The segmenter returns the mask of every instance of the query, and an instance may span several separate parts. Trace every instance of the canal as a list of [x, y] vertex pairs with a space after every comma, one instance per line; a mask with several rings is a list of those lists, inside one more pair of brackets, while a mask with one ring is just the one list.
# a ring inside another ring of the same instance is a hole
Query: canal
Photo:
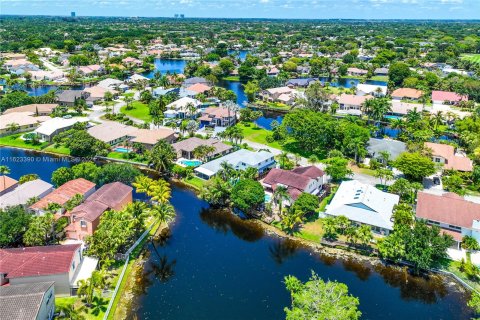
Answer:
[[[428, 278], [414, 277], [396, 269], [350, 259], [339, 259], [317, 253], [294, 242], [267, 235], [264, 230], [251, 221], [242, 220], [228, 212], [212, 209], [191, 191], [177, 186], [173, 186], [172, 202], [177, 212], [177, 218], [169, 236], [147, 245], [148, 256], [142, 276], [136, 280], [136, 295], [132, 312], [139, 319], [199, 319], [284, 319], [283, 308], [289, 305], [290, 298], [282, 283], [284, 276], [292, 274], [306, 281], [313, 270], [326, 280], [334, 280], [347, 284], [351, 293], [359, 298], [363, 319], [468, 319], [473, 315], [465, 304], [469, 297], [450, 279], [435, 277]], [[0, 165], [7, 165], [11, 170], [11, 176], [17, 179], [26, 173], [36, 173], [49, 182], [51, 173], [58, 167], [73, 165], [68, 161], [47, 155], [8, 148], [0, 148]]]

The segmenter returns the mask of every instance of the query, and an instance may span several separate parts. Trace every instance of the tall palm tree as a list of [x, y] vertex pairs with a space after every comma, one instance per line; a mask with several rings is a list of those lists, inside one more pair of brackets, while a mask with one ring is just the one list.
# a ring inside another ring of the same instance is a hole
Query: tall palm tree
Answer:
[[154, 186], [153, 189], [149, 195], [152, 197], [152, 200], [157, 202], [161, 204], [164, 204], [168, 202], [171, 196], [171, 189], [168, 183], [164, 180], [161, 179], [156, 181]]
[[6, 188], [6, 175], [10, 173], [11, 172], [9, 167], [4, 165], [1, 165], [0, 168], [0, 175], [4, 176], [3, 177], [3, 186], [2, 190]]
[[282, 186], [277, 186], [273, 194], [273, 199], [279, 209], [279, 213], [281, 216], [282, 212], [283, 202], [286, 200], [290, 199], [290, 196], [286, 187]]
[[148, 176], [141, 175], [136, 177], [135, 182], [131, 184], [136, 188], [136, 192], [139, 193], [144, 193], [148, 195], [152, 192], [155, 186], [156, 185], [154, 180], [148, 177]]
[[278, 154], [278, 160], [281, 168], [284, 168], [286, 165], [290, 160], [289, 155], [288, 153], [283, 151], [279, 156]]
[[408, 125], [412, 125], [416, 123], [421, 120], [422, 116], [420, 112], [418, 112], [416, 106], [413, 110], [409, 110], [407, 111], [406, 120]]
[[234, 176], [235, 170], [235, 168], [231, 164], [226, 161], [224, 161], [220, 164], [220, 168], [219, 173], [223, 181], [227, 181]]
[[381, 122], [385, 114], [391, 111], [391, 105], [387, 98], [377, 98], [373, 106], [372, 113], [372, 117], [379, 123]]
[[434, 129], [435, 131], [437, 130], [439, 125], [443, 124], [444, 118], [442, 111], [439, 111], [434, 114], [432, 114], [431, 120], [433, 124]]
[[[154, 206], [150, 209], [150, 213], [161, 223], [159, 224], [167, 224], [174, 220], [176, 216], [176, 213], [174, 207], [169, 203], [161, 203], [159, 204]], [[157, 233], [158, 229], [155, 231], [155, 235]]]

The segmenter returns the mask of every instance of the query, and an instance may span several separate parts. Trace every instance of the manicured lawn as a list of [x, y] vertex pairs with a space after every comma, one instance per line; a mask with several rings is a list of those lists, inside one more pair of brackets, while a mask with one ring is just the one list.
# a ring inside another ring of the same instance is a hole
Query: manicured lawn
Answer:
[[188, 179], [184, 179], [183, 182], [190, 185], [195, 188], [200, 189], [201, 189], [206, 182], [206, 181], [195, 176], [192, 177]]
[[151, 115], [149, 114], [149, 110], [148, 105], [143, 103], [139, 101], [133, 101], [132, 104], [132, 109], [128, 110], [127, 110], [126, 106], [125, 106], [121, 108], [121, 112], [129, 116], [142, 120], [146, 122], [150, 122], [152, 119]]
[[281, 149], [282, 149], [282, 147], [278, 141], [270, 142], [266, 142], [266, 138], [272, 134], [271, 132], [265, 129], [259, 127], [252, 123], [247, 126], [246, 125], [242, 123], [238, 123], [237, 126], [241, 128], [243, 131], [244, 137], [245, 139], [250, 141], [267, 145], [274, 148]]
[[322, 224], [321, 219], [317, 219], [313, 221], [305, 223], [299, 231], [294, 233], [294, 235], [307, 240], [315, 242], [320, 242], [324, 233]]
[[[99, 320], [103, 319], [105, 312], [102, 310], [107, 308], [106, 307], [108, 303], [108, 299], [103, 299], [102, 307], [93, 309], [89, 309], [85, 308], [85, 310], [80, 313], [86, 320]], [[56, 297], [55, 299], [56, 311], [60, 310], [60, 307], [75, 304], [76, 308], [82, 307], [83, 303], [79, 297], [72, 296], [74, 297]]]
[[70, 155], [70, 149], [62, 145], [55, 147], [55, 144], [53, 144], [44, 149], [44, 151], [49, 152], [51, 152], [61, 154]]
[[40, 150], [44, 148], [48, 145], [48, 142], [41, 143], [37, 145], [33, 145], [30, 143], [25, 141], [20, 138], [24, 133], [18, 133], [16, 134], [0, 137], [0, 145], [3, 146], [7, 146], [23, 148], [28, 149]]
[[470, 61], [475, 63], [480, 64], [480, 54], [466, 54], [461, 56], [462, 59]]
[[134, 158], [128, 158], [125, 153], [113, 151], [109, 153], [108, 153], [107, 157], [110, 158], [114, 159], [118, 159], [136, 162], [142, 163], [146, 163], [147, 161], [143, 159], [139, 159], [140, 155], [136, 154]]
[[388, 76], [374, 76], [369, 79], [370, 80], [377, 81], [381, 81], [388, 82], [389, 79]]
[[222, 80], [233, 81], [240, 81], [240, 77], [238, 76], [225, 76], [227, 77], [223, 77]]

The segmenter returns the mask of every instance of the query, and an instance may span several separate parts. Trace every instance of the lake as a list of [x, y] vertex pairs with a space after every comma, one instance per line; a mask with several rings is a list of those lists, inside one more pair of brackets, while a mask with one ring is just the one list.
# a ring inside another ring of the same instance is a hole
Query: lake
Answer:
[[[284, 319], [283, 307], [290, 305], [290, 298], [282, 282], [285, 275], [294, 275], [305, 281], [313, 270], [326, 280], [335, 280], [347, 284], [351, 293], [360, 298], [360, 308], [364, 319], [469, 319], [472, 315], [465, 303], [469, 297], [448, 279], [414, 277], [392, 268], [379, 265], [374, 266], [351, 259], [336, 259], [326, 255], [320, 255], [300, 246], [296, 242], [266, 235], [263, 230], [251, 221], [241, 219], [225, 211], [211, 209], [191, 191], [173, 185], [172, 192], [172, 202], [177, 212], [177, 219], [171, 230], [171, 236], [162, 238], [147, 245], [148, 257], [143, 274], [136, 282], [137, 298], [134, 302], [134, 313], [141, 319], [181, 320], [185, 319], [208, 320], [219, 319]], [[22, 174], [37, 173], [48, 182], [52, 172], [58, 167], [72, 165], [68, 161], [47, 155], [8, 148], [0, 148], [1, 165], [10, 166], [12, 177], [18, 179]], [[18, 162], [22, 158], [27, 158], [31, 161]]]

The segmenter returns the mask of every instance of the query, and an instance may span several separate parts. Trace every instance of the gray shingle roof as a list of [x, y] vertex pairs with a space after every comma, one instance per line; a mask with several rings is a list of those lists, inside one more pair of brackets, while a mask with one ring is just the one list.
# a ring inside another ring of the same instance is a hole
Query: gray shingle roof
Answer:
[[375, 158], [377, 158], [380, 156], [380, 152], [385, 151], [390, 152], [390, 160], [394, 160], [402, 153], [406, 151], [406, 144], [400, 141], [395, 140], [383, 139], [369, 138], [369, 144], [367, 148], [368, 153]]
[[54, 284], [54, 282], [44, 282], [40, 283], [24, 284], [5, 286], [0, 287], [0, 314], [2, 319], [17, 320], [36, 319], [39, 310], [45, 294]]

